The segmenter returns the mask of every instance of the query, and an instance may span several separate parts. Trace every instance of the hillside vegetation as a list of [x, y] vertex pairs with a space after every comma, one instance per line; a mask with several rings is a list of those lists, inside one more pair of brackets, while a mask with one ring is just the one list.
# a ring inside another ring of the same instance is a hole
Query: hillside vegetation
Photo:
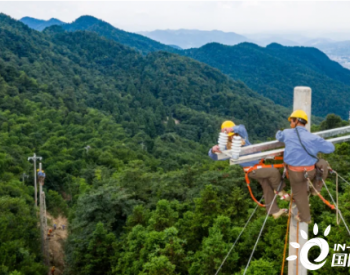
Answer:
[[310, 86], [313, 91], [313, 115], [325, 117], [329, 113], [339, 114], [343, 119], [347, 118], [350, 107], [349, 97], [350, 93], [350, 71], [330, 59], [318, 49], [309, 47], [285, 47], [275, 43], [264, 47], [249, 43], [243, 43], [233, 46], [228, 46], [216, 43], [211, 43], [199, 48], [195, 48], [187, 50], [177, 50], [173, 47], [165, 45], [143, 36], [118, 29], [103, 21], [90, 16], [82, 16], [71, 24], [63, 25], [64, 29], [69, 31], [84, 30], [92, 31], [102, 36], [131, 47], [144, 54], [159, 51], [165, 51], [187, 56], [216, 68], [236, 80], [240, 80], [256, 92], [272, 100], [276, 103], [290, 108], [293, 101], [293, 88], [297, 86]]
[[347, 118], [350, 107], [350, 102], [348, 99], [350, 95], [350, 71], [344, 68], [336, 62], [332, 61], [323, 53], [315, 48], [299, 47], [286, 47], [276, 44], [271, 44], [265, 48], [249, 43], [244, 43], [234, 46], [227, 46], [215, 43], [211, 43], [200, 48], [183, 51], [185, 55], [193, 58], [217, 68], [234, 79], [238, 79], [242, 81], [255, 91], [267, 97], [276, 103], [287, 107], [291, 106], [293, 101], [293, 88], [297, 86], [306, 86], [311, 87], [313, 94], [312, 106], [313, 114], [320, 116], [325, 116], [329, 113], [334, 113], [339, 115], [344, 118]]
[[[167, 52], [157, 52], [143, 55], [131, 48], [87, 31], [65, 32], [60, 26], [53, 26], [40, 33], [2, 14], [0, 20], [0, 198], [1, 217], [0, 236], [0, 273], [6, 275], [45, 275], [39, 243], [39, 233], [33, 199], [32, 177], [24, 185], [19, 180], [23, 172], [32, 174], [33, 165], [26, 160], [34, 152], [43, 157], [43, 166], [47, 175], [44, 187], [47, 197], [48, 211], [54, 215], [62, 214], [69, 217], [69, 235], [65, 246], [67, 275], [148, 274], [214, 274], [219, 265], [255, 206], [246, 190], [242, 168], [236, 166], [230, 167], [227, 162], [213, 162], [206, 155], [209, 147], [216, 143], [221, 122], [228, 118], [246, 125], [252, 141], [266, 140], [273, 137], [277, 129], [286, 126], [289, 111], [251, 90], [242, 82], [234, 81], [217, 70], [190, 58]], [[247, 274], [279, 274], [286, 223], [285, 219], [276, 220], [270, 218]], [[264, 209], [259, 209], [238, 245], [228, 259], [221, 274], [241, 274], [264, 220]], [[334, 215], [316, 196], [311, 201], [313, 217], [322, 232], [331, 223], [333, 227], [328, 239], [329, 243], [346, 242], [348, 236], [344, 226], [336, 226]], [[327, 158], [333, 167], [348, 179], [350, 145], [346, 143], [337, 146], [337, 152]], [[346, 220], [350, 219], [349, 188], [341, 183], [340, 205]], [[344, 124], [339, 117], [331, 115], [317, 128], [326, 129]], [[322, 271], [343, 274], [341, 270], [332, 270], [329, 260]], [[254, 195], [261, 197], [260, 185], [252, 184]], [[312, 251], [312, 257], [317, 256], [317, 251]]]
[[108, 23], [91, 16], [81, 16], [73, 22], [69, 24], [62, 26], [65, 30], [70, 31], [84, 30], [94, 32], [104, 37], [115, 41], [133, 48], [144, 54], [152, 52], [161, 50], [175, 53], [180, 52], [173, 47], [162, 44], [149, 38], [145, 36], [134, 33], [127, 32], [114, 27]]

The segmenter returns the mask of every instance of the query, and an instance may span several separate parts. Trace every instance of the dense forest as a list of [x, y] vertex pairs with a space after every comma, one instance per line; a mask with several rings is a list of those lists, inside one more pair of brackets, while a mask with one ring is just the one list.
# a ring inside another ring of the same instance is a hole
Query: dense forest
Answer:
[[[87, 31], [65, 32], [60, 26], [52, 26], [41, 33], [31, 29], [23, 24], [2, 14], [0, 20], [0, 204], [1, 211], [0, 244], [0, 275], [46, 275], [40, 252], [39, 237], [31, 176], [24, 184], [20, 180], [23, 172], [32, 175], [32, 165], [26, 159], [35, 152], [43, 158], [43, 165], [47, 176], [44, 188], [47, 194], [48, 212], [69, 216], [69, 237], [65, 245], [67, 275], [92, 274], [214, 274], [219, 265], [255, 206], [246, 189], [242, 169], [224, 162], [213, 162], [207, 156], [208, 148], [216, 143], [221, 122], [226, 119], [245, 124], [252, 141], [257, 142], [272, 138], [277, 130], [288, 125], [286, 119], [290, 111], [249, 89], [244, 83], [230, 79], [219, 71], [190, 58], [167, 52], [155, 52], [143, 55], [129, 47]], [[266, 228], [247, 274], [280, 274], [286, 219], [268, 219]], [[219, 274], [241, 274], [244, 268], [265, 217], [265, 210], [260, 208]], [[313, 217], [322, 232], [331, 223], [332, 230], [328, 238], [329, 244], [347, 241], [348, 235], [343, 225], [337, 226], [334, 214], [316, 197], [312, 197], [311, 202]], [[337, 145], [337, 152], [327, 157], [332, 166], [348, 179], [350, 145], [346, 143]], [[342, 183], [339, 201], [346, 220], [350, 218], [349, 187]], [[315, 130], [337, 127], [345, 124], [339, 116], [329, 115]], [[341, 270], [331, 269], [329, 260], [325, 267], [315, 274], [344, 274]], [[262, 197], [260, 187], [255, 183], [252, 190], [257, 197]], [[334, 190], [332, 177], [328, 185]]]
[[142, 35], [127, 32], [114, 27], [108, 23], [96, 18], [92, 16], [82, 16], [70, 24], [66, 24], [62, 26], [65, 30], [70, 31], [84, 30], [93, 32], [97, 33], [101, 36], [115, 41], [133, 48], [144, 54], [157, 51], [165, 51], [175, 53], [180, 52], [180, 51], [171, 46], [165, 45]]
[[293, 87], [298, 86], [307, 86], [313, 89], [313, 99], [312, 106], [314, 115], [325, 117], [329, 113], [339, 114], [342, 118], [347, 118], [350, 105], [347, 100], [350, 94], [350, 71], [336, 62], [331, 60], [318, 49], [309, 47], [285, 47], [275, 43], [264, 47], [249, 43], [243, 43], [233, 46], [228, 46], [216, 43], [211, 43], [199, 48], [195, 48], [187, 50], [178, 50], [138, 34], [126, 32], [116, 28], [106, 22], [90, 16], [82, 16], [70, 24], [61, 25], [67, 31], [87, 30], [132, 48], [143, 54], [159, 51], [165, 51], [190, 57], [216, 68], [236, 80], [240, 80], [258, 93], [272, 100], [276, 103], [290, 108], [293, 101]]
[[346, 120], [350, 108], [350, 104], [348, 100], [350, 93], [350, 71], [344, 68], [336, 62], [331, 60], [323, 53], [316, 48], [300, 47], [285, 47], [278, 44], [270, 44], [265, 48], [249, 43], [244, 43], [234, 46], [228, 46], [215, 43], [210, 43], [198, 49], [190, 49], [183, 52], [185, 55], [206, 63], [220, 70], [234, 79], [238, 79], [242, 81], [255, 91], [271, 99], [276, 103], [287, 107], [292, 105], [293, 97], [293, 88], [296, 86], [306, 86], [311, 87], [313, 94], [312, 107], [314, 115], [325, 116], [329, 113], [336, 113]]

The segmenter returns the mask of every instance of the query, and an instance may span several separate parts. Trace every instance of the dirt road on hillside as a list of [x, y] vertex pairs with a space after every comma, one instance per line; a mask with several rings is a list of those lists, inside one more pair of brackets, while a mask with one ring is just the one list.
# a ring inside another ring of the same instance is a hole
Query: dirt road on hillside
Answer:
[[[48, 225], [48, 229], [52, 228], [52, 236], [50, 237], [49, 244], [50, 267], [55, 266], [55, 275], [61, 275], [63, 272], [65, 267], [64, 258], [64, 243], [67, 238], [68, 234], [67, 230], [68, 222], [66, 217], [59, 216], [58, 218], [54, 218], [47, 212]], [[53, 225], [56, 224], [57, 228], [56, 230], [53, 230]], [[64, 226], [64, 230], [63, 228], [62, 224]]]

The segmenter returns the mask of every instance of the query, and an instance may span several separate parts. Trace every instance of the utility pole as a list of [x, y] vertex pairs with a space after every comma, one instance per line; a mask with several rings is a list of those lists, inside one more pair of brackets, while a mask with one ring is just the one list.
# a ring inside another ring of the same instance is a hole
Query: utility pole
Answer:
[[[286, 148], [282, 148], [284, 144], [276, 140], [275, 140], [244, 147], [242, 147], [239, 158], [237, 159], [232, 158], [233, 150], [225, 150], [221, 153], [217, 154], [219, 161], [230, 156], [230, 164], [235, 165], [263, 159], [273, 159], [277, 156], [282, 156]], [[288, 261], [288, 275], [307, 275], [307, 269], [303, 267], [300, 261], [300, 251], [307, 241], [308, 237], [308, 224], [303, 222], [298, 222], [294, 217], [298, 214], [298, 210], [295, 204], [291, 202], [293, 207], [292, 211], [289, 234], [289, 243], [293, 242], [297, 243], [301, 246], [297, 249], [289, 245], [289, 256], [297, 255], [297, 261]], [[310, 132], [311, 124], [311, 89], [308, 87], [295, 87], [294, 92], [294, 99], [293, 106], [294, 110], [300, 109], [305, 111], [309, 120], [305, 128]], [[345, 126], [338, 128], [312, 133], [320, 137], [325, 138], [341, 135], [346, 133], [350, 133], [350, 126]], [[325, 140], [334, 144], [350, 141], [350, 135], [347, 135]], [[307, 235], [305, 240], [301, 235], [301, 230], [303, 230]]]
[[25, 173], [22, 173], [22, 182], [24, 186], [25, 181], [25, 177], [26, 178], [30, 177]]
[[83, 148], [86, 149], [86, 154], [88, 154], [89, 149], [91, 149], [90, 145], [88, 145], [85, 147]]
[[35, 197], [35, 207], [37, 207], [37, 186], [36, 169], [36, 160], [42, 160], [42, 157], [38, 156], [37, 157], [35, 153], [34, 153], [33, 157], [28, 157], [28, 161], [33, 160], [34, 168], [34, 187], [35, 191], [34, 189]]
[[44, 194], [43, 189], [44, 181], [46, 176], [43, 170], [42, 169], [42, 163], [39, 163], [38, 176], [39, 181], [40, 209], [40, 223], [41, 241], [41, 245], [42, 253], [44, 257], [44, 264], [49, 265], [48, 245], [48, 241], [46, 240], [47, 228], [46, 207], [45, 196], [45, 192]]
[[[298, 214], [298, 210], [295, 204], [293, 202], [291, 219], [289, 231], [289, 242], [295, 242], [300, 244], [300, 248], [295, 248], [290, 245], [289, 248], [289, 256], [294, 255], [298, 256], [296, 261], [288, 261], [288, 275], [307, 275], [307, 269], [301, 264], [300, 259], [300, 252], [302, 248], [307, 241], [301, 237], [300, 230], [303, 230], [308, 235], [308, 224], [304, 222], [299, 222], [294, 218]], [[293, 109], [294, 111], [300, 109], [305, 111], [308, 117], [308, 122], [305, 127], [309, 132], [311, 129], [311, 88], [307, 87], [294, 87], [294, 96]]]
[[140, 143], [142, 150], [147, 150], [147, 146], [145, 145], [143, 139], [141, 143], [141, 145]]

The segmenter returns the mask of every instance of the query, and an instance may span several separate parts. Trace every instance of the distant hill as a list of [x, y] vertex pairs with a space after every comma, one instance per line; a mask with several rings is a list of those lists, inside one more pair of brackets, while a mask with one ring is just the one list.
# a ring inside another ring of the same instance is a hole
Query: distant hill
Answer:
[[184, 50], [182, 48], [176, 45], [167, 45], [170, 46], [178, 50]]
[[[272, 116], [278, 125], [283, 125], [285, 121], [280, 114], [287, 115], [288, 111], [246, 87], [243, 83], [234, 81], [218, 70], [189, 58], [166, 52], [157, 52], [144, 56], [129, 47], [101, 37], [95, 33], [85, 31], [63, 32], [61, 27], [53, 26], [42, 32], [33, 31], [23, 24], [0, 15], [2, 34], [8, 33], [15, 34], [18, 39], [14, 40], [8, 35], [2, 35], [3, 39], [0, 39], [0, 59], [8, 60], [11, 55], [11, 64], [39, 82], [49, 85], [54, 89], [65, 91], [70, 106], [77, 102], [107, 112], [115, 113], [116, 119], [119, 123], [125, 123], [125, 127], [132, 129], [137, 124], [145, 124], [145, 132], [151, 131], [152, 135], [163, 134], [164, 128], [161, 123], [169, 113], [182, 122], [177, 126], [179, 134], [190, 139], [203, 142], [216, 139], [215, 121], [228, 117], [244, 123], [249, 127], [251, 138], [256, 140], [265, 138], [275, 131], [275, 126], [263, 129], [254, 123], [254, 118], [267, 119]], [[86, 22], [78, 21], [73, 25], [82, 28]], [[249, 104], [244, 104], [246, 97], [251, 99]], [[29, 63], [23, 63], [22, 57], [26, 57]], [[105, 26], [104, 22], [90, 23]], [[153, 129], [158, 124], [159, 130]], [[34, 68], [31, 62], [36, 62]], [[193, 130], [198, 127], [198, 132]], [[214, 121], [209, 123], [203, 121]]]
[[24, 17], [20, 19], [21, 22], [29, 26], [31, 28], [40, 31], [44, 30], [47, 27], [49, 27], [53, 25], [61, 25], [66, 24], [66, 23], [54, 18], [52, 18], [48, 20], [43, 20], [37, 19], [30, 17]]
[[335, 41], [325, 40], [321, 39], [323, 40], [309, 41], [308, 40], [307, 44], [311, 44], [313, 41], [313, 46], [319, 49], [328, 55], [331, 59], [336, 61], [346, 68], [350, 69], [350, 41]]
[[330, 44], [336, 42], [336, 41], [330, 39], [324, 38], [313, 38], [315, 39], [310, 39], [302, 42], [303, 46], [308, 46], [317, 47], [319, 45], [326, 44]]
[[332, 112], [346, 118], [350, 109], [350, 71], [330, 59], [318, 49], [303, 47], [285, 47], [278, 44], [271, 44], [265, 48], [249, 43], [244, 43], [234, 46], [227, 46], [216, 43], [212, 43], [198, 49], [190, 49], [183, 52], [185, 55], [193, 58], [217, 68], [234, 79], [243, 81], [250, 87], [259, 93], [271, 99], [276, 103], [286, 106], [291, 106], [293, 95], [293, 88], [296, 86], [310, 86], [313, 91], [313, 114], [323, 116]]
[[210, 31], [180, 29], [178, 30], [160, 30], [140, 32], [139, 33], [164, 44], [174, 44], [179, 46], [184, 49], [201, 47], [206, 44], [211, 42], [215, 42], [227, 45], [234, 45], [248, 40], [247, 38], [241, 35], [237, 34], [233, 32], [225, 32], [216, 30]]
[[73, 22], [69, 24], [64, 25], [63, 28], [68, 31], [73, 31], [82, 30], [91, 31], [96, 33], [102, 36], [115, 41], [133, 48], [138, 50], [144, 54], [156, 51], [163, 51], [172, 52], [176, 53], [177, 51], [174, 47], [165, 45], [153, 40], [139, 34], [127, 32], [120, 29], [116, 28], [110, 24], [94, 17], [90, 16], [81, 16]]
[[103, 21], [91, 16], [82, 16], [72, 23], [60, 26], [52, 26], [46, 29], [46, 33], [55, 33], [67, 31], [72, 32], [79, 30], [93, 31], [99, 35], [136, 49], [143, 54], [159, 51], [165, 51], [187, 56], [207, 64], [218, 69], [222, 72], [236, 80], [241, 80], [260, 94], [271, 99], [276, 103], [291, 108], [294, 86], [310, 86], [313, 90], [313, 111], [315, 115], [324, 116], [331, 112], [346, 118], [350, 109], [350, 104], [348, 100], [350, 93], [350, 71], [344, 68], [337, 63], [332, 61], [323, 53], [315, 48], [301, 47], [285, 47], [275, 43], [269, 45], [265, 48], [249, 43], [243, 43], [233, 46], [227, 46], [217, 43], [210, 43], [200, 48], [194, 48], [186, 50], [179, 50], [171, 46], [162, 44], [151, 39], [138, 34], [131, 33], [118, 29]]
[[290, 38], [288, 38], [288, 35], [284, 36], [278, 35], [255, 34], [253, 35], [248, 35], [246, 36], [247, 38], [245, 42], [251, 42], [260, 46], [264, 47], [272, 43], [277, 43], [286, 46], [299, 46], [302, 44]]

